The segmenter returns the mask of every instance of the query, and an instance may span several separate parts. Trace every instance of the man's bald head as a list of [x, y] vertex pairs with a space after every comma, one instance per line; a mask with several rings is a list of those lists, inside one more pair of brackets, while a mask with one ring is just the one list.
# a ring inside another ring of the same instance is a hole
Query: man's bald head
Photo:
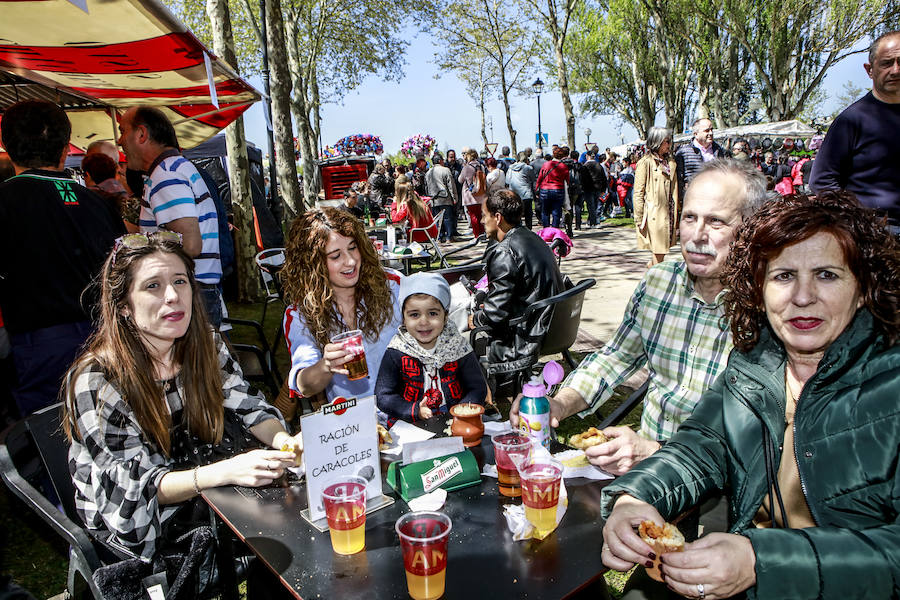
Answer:
[[104, 140], [99, 140], [91, 143], [87, 148], [85, 154], [88, 155], [99, 153], [107, 155], [117, 164], [119, 163], [119, 152], [117, 146], [112, 142]]

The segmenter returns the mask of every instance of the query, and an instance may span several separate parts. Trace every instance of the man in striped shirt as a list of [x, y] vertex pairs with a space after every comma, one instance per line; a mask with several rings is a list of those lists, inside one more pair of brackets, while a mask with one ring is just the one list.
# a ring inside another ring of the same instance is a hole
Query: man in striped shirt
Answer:
[[195, 260], [195, 275], [201, 290], [211, 324], [217, 328], [222, 324], [222, 302], [219, 288], [222, 272], [219, 250], [218, 218], [215, 204], [204, 181], [192, 163], [181, 156], [174, 128], [161, 110], [150, 107], [136, 107], [128, 110], [119, 122], [121, 135], [118, 141], [125, 153], [129, 168], [142, 171], [145, 175], [139, 224], [142, 234], [163, 229], [181, 233], [184, 251]]
[[[584, 416], [593, 412], [611, 396], [615, 388], [646, 364], [650, 372], [639, 434], [627, 427], [609, 427], [604, 432], [611, 440], [586, 450], [589, 460], [612, 474], [620, 475], [660, 448], [660, 442], [667, 440], [690, 414], [703, 393], [725, 366], [732, 344], [729, 328], [724, 320], [723, 287], [720, 279], [737, 227], [761, 205], [765, 198], [765, 179], [751, 164], [731, 159], [718, 159], [704, 165], [687, 190], [680, 225], [683, 261], [667, 261], [649, 268], [628, 303], [623, 321], [612, 340], [599, 351], [589, 356], [570, 374], [555, 397], [551, 399], [551, 425], [555, 427], [560, 420], [577, 412]], [[518, 421], [518, 399], [510, 412], [513, 425]]]

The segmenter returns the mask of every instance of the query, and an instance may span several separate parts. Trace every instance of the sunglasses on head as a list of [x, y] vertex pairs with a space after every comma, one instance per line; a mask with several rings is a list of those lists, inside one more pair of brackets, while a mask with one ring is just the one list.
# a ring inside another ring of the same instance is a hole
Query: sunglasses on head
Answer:
[[123, 247], [131, 249], [137, 249], [149, 246], [152, 239], [156, 239], [163, 242], [172, 242], [182, 246], [183, 240], [181, 233], [164, 230], [147, 233], [132, 233], [124, 235], [116, 239], [113, 251], [113, 258], [112, 263], [115, 264], [116, 256], [119, 250]]

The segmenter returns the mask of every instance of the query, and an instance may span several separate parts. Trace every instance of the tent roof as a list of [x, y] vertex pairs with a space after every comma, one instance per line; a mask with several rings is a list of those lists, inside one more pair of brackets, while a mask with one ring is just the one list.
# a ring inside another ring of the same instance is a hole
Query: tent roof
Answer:
[[[21, 99], [36, 98], [54, 101], [66, 108], [73, 126], [72, 143], [81, 148], [96, 140], [113, 140], [118, 136], [113, 120], [130, 106], [153, 105], [161, 108], [175, 125], [181, 145], [188, 149], [210, 137], [233, 120], [260, 98], [260, 94], [236, 74], [226, 62], [216, 57], [157, 0], [0, 0], [0, 111]], [[219, 104], [218, 108], [213, 104], [207, 72], [207, 57]], [[83, 2], [87, 10], [78, 7], [78, 2]]]
[[[816, 134], [817, 130], [798, 120], [784, 121], [746, 125], [714, 130], [714, 139], [719, 140], [730, 138], [745, 137], [749, 136], [756, 137], [762, 136], [777, 137], [810, 138]], [[627, 152], [629, 147], [640, 146], [644, 144], [645, 140], [639, 139], [626, 144], [610, 148], [620, 156]], [[689, 141], [693, 136], [692, 132], [673, 135], [673, 142], [678, 143]]]
[[[798, 120], [783, 121], [739, 126], [714, 130], [714, 139], [723, 139], [747, 136], [761, 136], [778, 137], [809, 138], [816, 134], [817, 130]], [[689, 132], [673, 136], [673, 142], [677, 143], [689, 140], [693, 137], [693, 133]]]

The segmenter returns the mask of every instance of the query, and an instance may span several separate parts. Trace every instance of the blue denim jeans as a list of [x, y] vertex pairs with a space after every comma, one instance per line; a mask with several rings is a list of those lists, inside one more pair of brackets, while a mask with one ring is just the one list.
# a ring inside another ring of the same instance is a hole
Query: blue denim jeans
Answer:
[[215, 329], [219, 329], [222, 323], [223, 314], [222, 313], [222, 302], [221, 293], [218, 285], [213, 285], [199, 284], [200, 290], [202, 295], [203, 301], [207, 311], [207, 315], [210, 323]]
[[441, 229], [438, 233], [439, 241], [445, 241], [450, 239], [453, 235], [456, 220], [455, 207], [452, 205], [443, 205], [433, 207], [433, 216], [436, 220], [440, 214], [444, 213]]
[[551, 226], [555, 228], [559, 228], [565, 196], [563, 190], [554, 190], [542, 189], [540, 192], [542, 208], [542, 225], [545, 227]]

